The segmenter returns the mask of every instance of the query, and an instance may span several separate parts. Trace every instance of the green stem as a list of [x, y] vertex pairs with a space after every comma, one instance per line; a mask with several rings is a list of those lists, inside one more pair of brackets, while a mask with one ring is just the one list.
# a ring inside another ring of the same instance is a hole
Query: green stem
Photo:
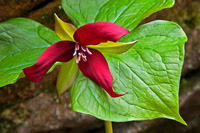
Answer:
[[112, 124], [112, 122], [110, 121], [105, 121], [105, 129], [106, 133], [113, 133]]

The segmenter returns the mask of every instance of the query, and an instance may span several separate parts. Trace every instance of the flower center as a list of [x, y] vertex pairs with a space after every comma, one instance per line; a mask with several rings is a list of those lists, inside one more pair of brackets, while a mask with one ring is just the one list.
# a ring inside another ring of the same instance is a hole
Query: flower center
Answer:
[[75, 45], [75, 49], [73, 55], [74, 56], [76, 56], [76, 63], [78, 64], [81, 60], [82, 59], [85, 63], [87, 60], [87, 58], [85, 53], [87, 53], [91, 55], [92, 55], [92, 54], [86, 46], [83, 46], [77, 43]]

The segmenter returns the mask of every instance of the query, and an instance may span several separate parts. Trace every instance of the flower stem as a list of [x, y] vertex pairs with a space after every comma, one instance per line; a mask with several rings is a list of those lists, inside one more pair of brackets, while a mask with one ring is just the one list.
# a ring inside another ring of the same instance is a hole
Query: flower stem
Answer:
[[113, 133], [112, 124], [112, 122], [110, 121], [105, 121], [105, 129], [106, 133]]

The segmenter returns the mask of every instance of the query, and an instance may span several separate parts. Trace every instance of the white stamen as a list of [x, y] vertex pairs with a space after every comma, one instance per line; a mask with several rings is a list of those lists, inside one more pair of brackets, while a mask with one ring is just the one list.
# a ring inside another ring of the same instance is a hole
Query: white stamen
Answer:
[[73, 55], [74, 56], [77, 54], [77, 50], [75, 48]]
[[78, 64], [81, 60], [82, 59], [85, 63], [87, 61], [87, 57], [85, 53], [87, 52], [89, 55], [93, 55], [92, 54], [89, 49], [85, 46], [82, 46], [77, 43], [76, 45], [75, 43], [75, 49], [73, 55], [74, 56], [76, 56], [76, 63]]
[[85, 52], [86, 52], [86, 48], [83, 46], [81, 46], [81, 49]]
[[78, 62], [82, 61], [81, 60], [81, 58], [82, 54], [80, 52], [78, 55]]
[[91, 55], [92, 55], [92, 54], [88, 48], [86, 46], [86, 52]]
[[77, 50], [79, 50], [79, 45], [77, 43], [75, 46], [76, 51]]
[[79, 62], [77, 54], [76, 57], [76, 62], [78, 65]]
[[83, 61], [86, 62], [87, 60], [86, 56], [82, 56]]
[[87, 58], [85, 54], [83, 52], [82, 54], [82, 58], [85, 63], [87, 60]]

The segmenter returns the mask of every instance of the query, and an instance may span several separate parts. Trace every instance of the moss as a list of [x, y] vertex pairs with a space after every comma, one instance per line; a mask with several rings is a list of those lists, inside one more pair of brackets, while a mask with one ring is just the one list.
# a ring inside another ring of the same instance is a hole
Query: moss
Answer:
[[17, 125], [11, 121], [10, 121], [6, 119], [0, 119], [0, 132], [2, 133], [6, 133], [12, 131], [14, 131], [17, 127], [19, 125]]
[[6, 109], [11, 108], [15, 105], [17, 104], [15, 103], [17, 102], [13, 101], [9, 103], [4, 103], [0, 104], [0, 113], [1, 113]]
[[37, 13], [42, 15], [39, 17], [41, 18], [37, 19], [37, 20], [44, 25], [48, 25], [46, 26], [50, 25], [53, 25], [55, 23], [54, 18], [54, 13], [55, 13], [59, 16], [63, 16], [61, 15], [65, 14], [63, 10], [60, 6], [55, 7], [53, 10], [51, 10], [50, 12], [46, 12], [42, 11]]
[[194, 71], [196, 72], [194, 72], [190, 75], [187, 77], [182, 78], [181, 80], [180, 89], [181, 87], [180, 92], [180, 94], [183, 95], [189, 92], [189, 91], [193, 91], [197, 89], [199, 89], [200, 85], [199, 80], [200, 82], [200, 77], [199, 79], [200, 75], [200, 72]]
[[24, 108], [22, 104], [15, 106], [10, 108], [10, 106], [7, 110], [3, 110], [5, 111], [1, 113], [0, 122], [0, 133], [7, 133], [8, 131], [11, 132], [13, 131], [13, 133], [18, 126], [19, 128], [19, 126], [24, 124], [27, 120], [28, 119], [30, 118], [31, 111]]
[[48, 88], [44, 88], [43, 87], [42, 92], [47, 93], [52, 93], [50, 92], [54, 93], [55, 91], [55, 86]]
[[191, 6], [190, 4], [188, 8], [184, 8], [181, 10], [175, 10], [175, 14], [177, 14], [176, 17], [178, 17], [178, 22], [182, 27], [185, 24], [186, 25], [190, 28], [193, 29], [197, 28], [198, 24], [199, 26], [200, 20], [200, 13], [199, 6], [200, 8], [200, 3], [197, 2], [197, 3], [194, 2]]
[[196, 13], [198, 14], [194, 14], [189, 17], [187, 17], [189, 18], [184, 21], [187, 26], [192, 29], [195, 29], [198, 25], [200, 21], [200, 13]]

